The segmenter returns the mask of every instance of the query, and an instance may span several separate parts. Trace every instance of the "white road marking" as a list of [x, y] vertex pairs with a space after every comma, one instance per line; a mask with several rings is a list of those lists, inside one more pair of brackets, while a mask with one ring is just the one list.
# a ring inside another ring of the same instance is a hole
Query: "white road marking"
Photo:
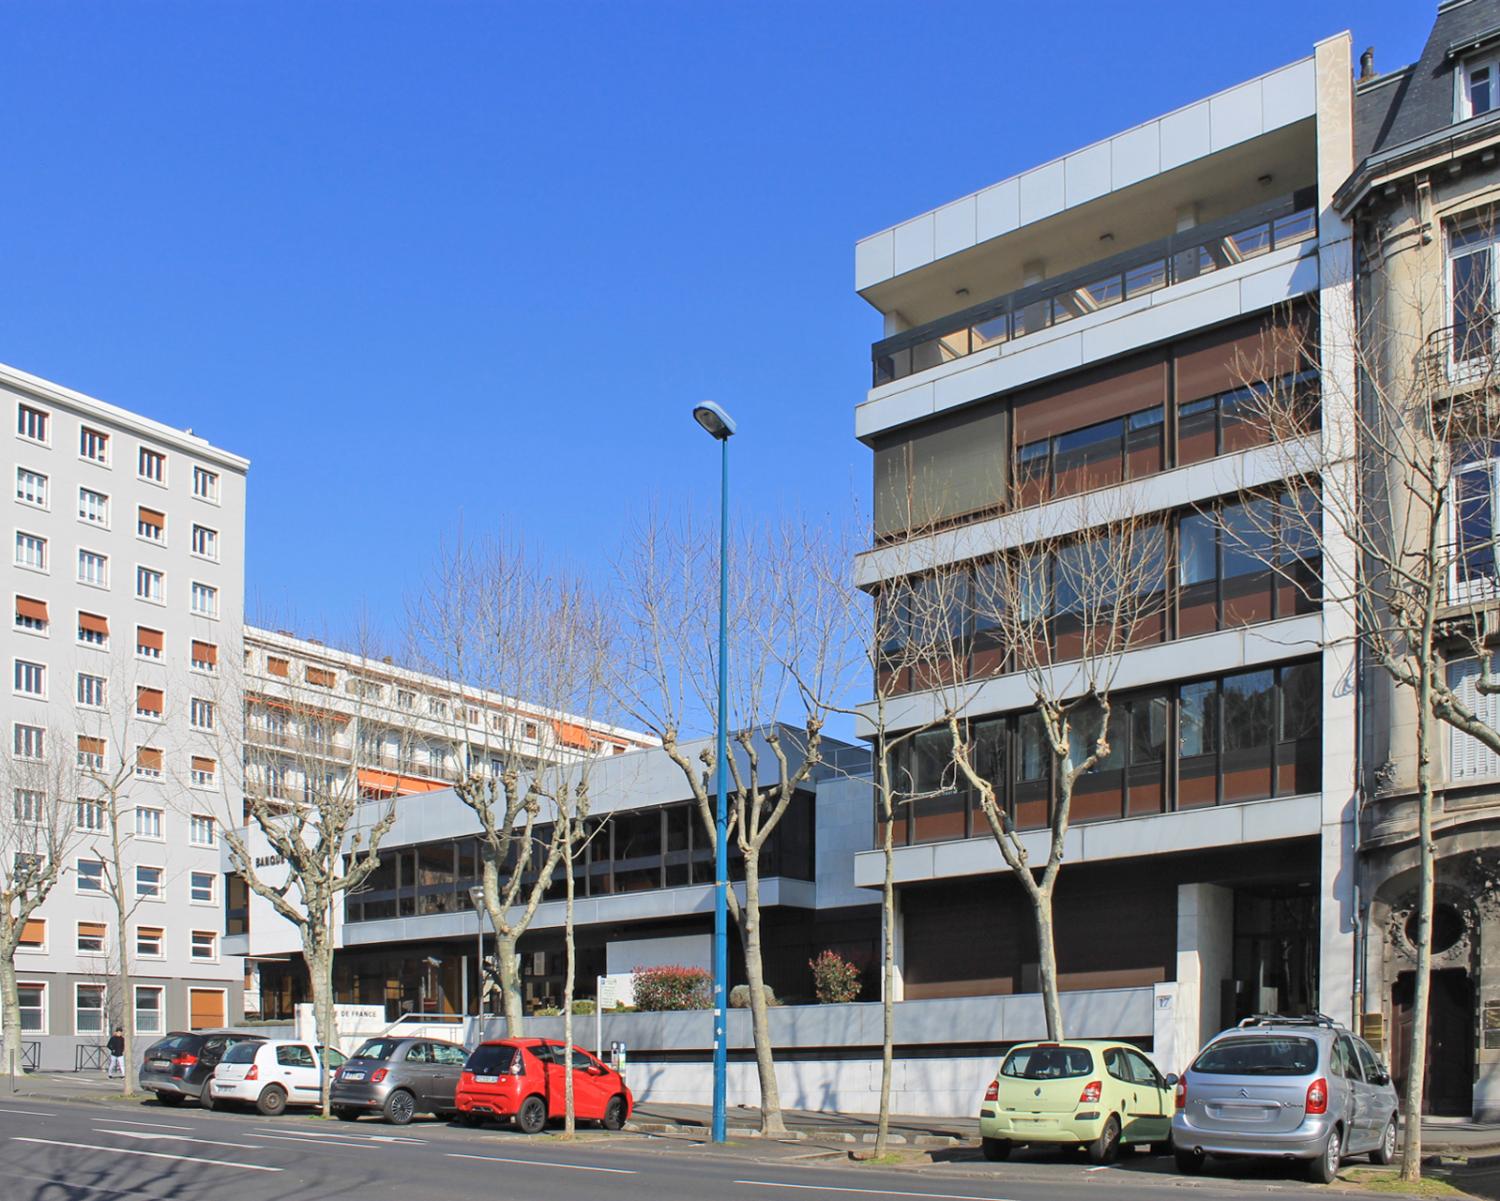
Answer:
[[807, 1184], [748, 1180], [735, 1180], [735, 1184], [760, 1187], [857, 1194], [864, 1195], [935, 1199], [939, 1201], [1007, 1201], [1007, 1199], [987, 1196], [907, 1191], [889, 1189], [842, 1187], [823, 1184]]
[[271, 1139], [283, 1141], [291, 1141], [303, 1147], [313, 1147], [321, 1149], [330, 1149], [338, 1147], [344, 1147], [365, 1150], [370, 1148], [368, 1143], [349, 1141], [336, 1141], [332, 1139], [321, 1139], [315, 1141], [286, 1134], [258, 1133], [252, 1133], [249, 1137], [260, 1139]]
[[45, 1116], [49, 1117], [56, 1116], [54, 1113], [11, 1108], [7, 1107], [0, 1107], [0, 1113], [9, 1114], [21, 1114], [33, 1116]]
[[586, 1171], [615, 1174], [639, 1174], [634, 1170], [577, 1164], [543, 1161], [521, 1158], [515, 1158], [459, 1153], [449, 1153], [447, 1157], [482, 1161]]
[[112, 1119], [119, 1125], [139, 1126], [150, 1128], [172, 1130], [190, 1130], [194, 1127], [162, 1123], [143, 1122], [121, 1119]]
[[166, 1140], [176, 1142], [186, 1142], [205, 1145], [231, 1147], [239, 1149], [261, 1149], [254, 1144], [202, 1139], [166, 1132], [123, 1130], [96, 1128], [94, 1132], [143, 1140]]
[[120, 1154], [233, 1168], [266, 1172], [282, 1172], [282, 1168], [272, 1166], [206, 1159], [191, 1156], [96, 1145], [59, 1140], [14, 1136], [10, 1141], [47, 1145], [119, 1155]]

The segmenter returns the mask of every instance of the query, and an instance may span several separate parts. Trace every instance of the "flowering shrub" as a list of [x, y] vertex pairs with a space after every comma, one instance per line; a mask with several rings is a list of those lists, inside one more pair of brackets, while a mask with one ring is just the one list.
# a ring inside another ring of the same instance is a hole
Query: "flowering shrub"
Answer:
[[813, 975], [815, 993], [820, 1003], [831, 1004], [851, 1002], [857, 998], [861, 990], [860, 971], [856, 966], [831, 949], [826, 949], [808, 963]]
[[706, 969], [681, 965], [665, 965], [637, 968], [633, 974], [633, 983], [635, 1007], [638, 1011], [668, 1011], [709, 1009], [712, 993], [712, 976]]

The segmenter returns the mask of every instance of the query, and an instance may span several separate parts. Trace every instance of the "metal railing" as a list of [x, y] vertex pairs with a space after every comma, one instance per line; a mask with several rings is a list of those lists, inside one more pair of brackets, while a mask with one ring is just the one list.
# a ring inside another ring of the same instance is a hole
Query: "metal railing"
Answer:
[[78, 1044], [75, 1048], [75, 1072], [79, 1072], [91, 1070], [104, 1070], [107, 1065], [107, 1048], [102, 1044]]
[[21, 1064], [22, 1070], [39, 1071], [41, 1045], [39, 1041], [22, 1041], [21, 1046]]
[[1049, 280], [1045, 280], [877, 342], [872, 348], [873, 386], [879, 386], [1142, 295], [1216, 271], [1316, 236], [1317, 226], [1312, 189], [1305, 190], [1141, 246]]

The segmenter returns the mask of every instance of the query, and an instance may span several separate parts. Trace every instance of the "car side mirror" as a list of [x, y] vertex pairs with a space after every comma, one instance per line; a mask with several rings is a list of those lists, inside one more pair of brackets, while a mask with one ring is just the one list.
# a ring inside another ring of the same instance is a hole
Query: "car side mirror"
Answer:
[[1374, 1078], [1374, 1083], [1379, 1086], [1384, 1086], [1391, 1083], [1391, 1078], [1389, 1072], [1382, 1067], [1376, 1071]]
[[1169, 1073], [1165, 1078], [1165, 1083], [1168, 1088], [1175, 1087], [1180, 1077], [1175, 1073]]

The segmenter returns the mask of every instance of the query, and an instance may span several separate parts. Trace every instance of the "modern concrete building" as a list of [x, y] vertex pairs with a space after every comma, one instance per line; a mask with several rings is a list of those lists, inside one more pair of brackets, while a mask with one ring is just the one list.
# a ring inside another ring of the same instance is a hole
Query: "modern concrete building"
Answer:
[[[855, 411], [855, 433], [873, 452], [875, 479], [873, 547], [857, 559], [858, 584], [873, 593], [920, 572], [965, 573], [975, 556], [1026, 552], [1039, 536], [1071, 535], [1085, 507], [1154, 516], [1164, 526], [1168, 573], [1163, 620], [1120, 657], [1112, 695], [1122, 727], [1113, 755], [1078, 786], [1055, 906], [1062, 989], [1112, 991], [1123, 1017], [1135, 998], [1176, 1009], [1167, 1070], [1179, 1070], [1203, 1038], [1250, 1012], [1319, 1010], [1352, 1023], [1356, 959], [1354, 699], [1348, 611], [1317, 599], [1326, 561], [1285, 537], [1310, 587], [1290, 588], [1222, 529], [1243, 526], [1242, 490], [1295, 487], [1295, 477], [1348, 470], [1335, 454], [1349, 415], [1324, 402], [1320, 429], [1286, 452], [1243, 416], [1248, 365], [1273, 363], [1277, 330], [1296, 321], [1320, 348], [1316, 361], [1287, 368], [1309, 393], [1353, 394], [1346, 314], [1352, 301], [1351, 232], [1331, 198], [1352, 170], [1350, 42], [1345, 34], [1318, 43], [1308, 56], [860, 240], [855, 250], [855, 289], [884, 319], [868, 394]], [[954, 786], [945, 733], [923, 733], [901, 763], [915, 794], [897, 823], [900, 995], [907, 1000], [1035, 993], [1039, 975], [1030, 909], [1001, 857], [971, 791]], [[1051, 779], [1027, 711], [1033, 694], [1004, 646], [970, 623], [953, 640], [970, 735], [991, 749], [1000, 796], [1027, 834], [1032, 861], [1045, 863]], [[893, 731], [921, 728], [942, 706], [916, 679], [888, 707]], [[883, 877], [880, 853], [856, 854], [855, 882], [874, 889]], [[1069, 659], [1060, 610], [1048, 634], [1056, 661]]]
[[[124, 1010], [111, 975], [120, 939], [130, 949], [135, 1033], [147, 1037], [171, 1028], [222, 1024], [240, 1014], [241, 962], [224, 952], [218, 814], [238, 809], [232, 782], [217, 761], [224, 724], [236, 726], [239, 706], [222, 707], [222, 668], [242, 657], [246, 461], [199, 438], [11, 368], [0, 366], [0, 387], [10, 428], [5, 439], [11, 555], [5, 567], [12, 620], [4, 626], [6, 819], [22, 825], [55, 804], [66, 808], [67, 860], [63, 878], [29, 924], [17, 957], [24, 1041], [42, 1067], [72, 1068], [80, 1046], [98, 1047]], [[118, 801], [122, 844], [117, 878], [107, 815], [111, 796]], [[119, 930], [109, 889], [116, 878], [128, 898], [128, 928]]]
[[[1419, 60], [1390, 73], [1376, 74], [1370, 51], [1355, 89], [1355, 171], [1335, 196], [1337, 212], [1357, 230], [1366, 408], [1381, 413], [1495, 404], [1496, 209], [1500, 188], [1500, 1], [1448, 0], [1440, 5]], [[1424, 1104], [1431, 1113], [1494, 1119], [1500, 1112], [1500, 917], [1493, 900], [1500, 871], [1500, 759], [1470, 735], [1440, 724], [1435, 759], [1436, 904]], [[1376, 664], [1363, 662], [1360, 670], [1362, 819], [1360, 825], [1361, 955], [1364, 1033], [1402, 1072], [1410, 1042], [1414, 985], [1418, 855], [1415, 796], [1417, 768], [1414, 698]], [[1495, 628], [1494, 551], [1497, 462], [1492, 445], [1468, 456], [1456, 475], [1463, 521], [1436, 565], [1450, 576], [1446, 673], [1461, 697], [1492, 728], [1500, 728], [1500, 704], [1475, 686], [1482, 672], [1473, 650]], [[1398, 499], [1421, 492], [1415, 481], [1398, 481], [1388, 492]]]
[[[709, 967], [713, 909], [713, 856], [680, 768], [656, 747], [598, 759], [588, 770], [592, 834], [576, 863], [577, 997], [593, 997], [597, 975], [628, 973], [639, 966], [678, 962]], [[478, 954], [493, 949], [487, 917], [472, 906], [468, 889], [478, 883], [477, 815], [449, 788], [399, 798], [396, 823], [382, 842], [381, 866], [365, 887], [347, 897], [340, 916], [335, 978], [339, 1004], [380, 1007], [389, 1020], [410, 1012], [448, 1015], [479, 1012]], [[768, 982], [779, 997], [811, 998], [810, 957], [831, 946], [869, 968], [877, 956], [878, 902], [853, 882], [854, 854], [870, 845], [867, 757], [857, 748], [828, 742], [828, 761], [793, 801], [762, 854], [762, 899]], [[248, 932], [229, 941], [259, 964], [260, 1012], [267, 1018], [292, 1018], [295, 1004], [308, 999], [295, 930], [252, 895]], [[524, 1000], [529, 1009], [559, 1004], [563, 989], [563, 877], [559, 870], [520, 945]], [[743, 859], [731, 844], [730, 878], [743, 880]], [[373, 823], [385, 802], [374, 799], [365, 805], [364, 822]], [[771, 755], [761, 755], [762, 781], [770, 782]], [[731, 975], [743, 980], [738, 950], [733, 951]], [[684, 752], [694, 759], [700, 746], [689, 743]]]

